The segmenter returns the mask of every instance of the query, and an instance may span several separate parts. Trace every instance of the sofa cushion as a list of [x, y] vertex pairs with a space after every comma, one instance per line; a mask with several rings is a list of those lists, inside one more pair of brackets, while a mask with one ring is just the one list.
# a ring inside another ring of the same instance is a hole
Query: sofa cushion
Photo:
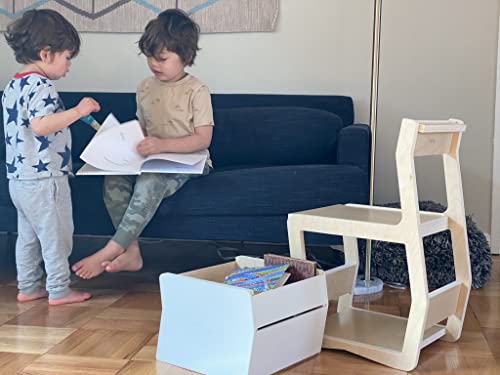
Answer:
[[243, 108], [223, 109], [216, 111], [214, 132], [210, 151], [215, 167], [251, 165], [274, 166], [305, 164], [335, 164], [338, 131], [343, 127], [342, 120], [337, 115], [321, 110], [297, 107], [256, 107], [254, 108]]
[[[103, 201], [103, 176], [78, 176], [75, 178], [70, 178], [69, 183], [70, 181], [72, 200], [74, 224], [74, 234], [113, 235], [114, 229]], [[82, 163], [79, 163], [76, 169], [80, 167]]]
[[[0, 207], [12, 205], [12, 203], [9, 192], [9, 181], [6, 176], [6, 170], [3, 164], [0, 167]], [[0, 144], [2, 143], [4, 142], [0, 142]]]
[[215, 113], [220, 109], [231, 108], [254, 107], [304, 107], [324, 110], [337, 115], [342, 119], [344, 126], [350, 125], [354, 123], [354, 105], [353, 100], [350, 96], [332, 95], [294, 95], [272, 94], [211, 94], [212, 102]]
[[285, 215], [292, 212], [340, 203], [363, 203], [367, 201], [367, 193], [365, 187], [369, 178], [359, 167], [344, 165], [303, 165], [301, 166], [263, 167], [223, 170], [216, 170], [209, 175], [191, 180], [178, 192], [173, 196], [164, 200], [159, 209], [161, 216], [170, 215], [204, 215], [209, 216], [248, 215]]
[[[0, 231], [11, 232], [16, 230], [17, 224], [16, 211], [12, 203], [10, 196], [8, 187], [9, 181], [6, 177], [6, 169], [2, 164], [0, 167], [0, 213], [1, 211], [0, 220]], [[4, 142], [0, 142], [1, 145]]]

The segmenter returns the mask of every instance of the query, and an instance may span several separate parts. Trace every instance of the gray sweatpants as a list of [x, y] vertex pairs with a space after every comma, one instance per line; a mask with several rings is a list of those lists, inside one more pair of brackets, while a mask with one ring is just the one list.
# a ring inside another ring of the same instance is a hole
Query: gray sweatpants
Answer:
[[[138, 176], [106, 176], [104, 182], [104, 201], [113, 224], [116, 229], [116, 232], [112, 239], [121, 246], [126, 249], [132, 242], [138, 238], [155, 213], [163, 199], [174, 194], [178, 190], [190, 179], [200, 175], [187, 174], [145, 173]], [[209, 173], [209, 167], [206, 165], [203, 173], [205, 175]]]
[[51, 299], [63, 298], [69, 294], [70, 272], [68, 258], [71, 253], [72, 247], [73, 224], [71, 199], [68, 176], [30, 180], [9, 180], [9, 190], [11, 198], [17, 210], [18, 237], [16, 244], [16, 263], [18, 279], [18, 288], [21, 293], [32, 293], [42, 287], [43, 270], [41, 264], [43, 259], [47, 275], [46, 288]]

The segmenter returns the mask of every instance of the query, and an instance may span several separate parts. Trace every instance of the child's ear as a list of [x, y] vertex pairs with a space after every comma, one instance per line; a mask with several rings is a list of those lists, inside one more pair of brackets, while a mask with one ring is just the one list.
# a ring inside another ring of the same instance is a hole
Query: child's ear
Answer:
[[52, 61], [52, 53], [50, 49], [50, 47], [44, 47], [39, 53], [40, 60], [45, 63], [48, 63]]

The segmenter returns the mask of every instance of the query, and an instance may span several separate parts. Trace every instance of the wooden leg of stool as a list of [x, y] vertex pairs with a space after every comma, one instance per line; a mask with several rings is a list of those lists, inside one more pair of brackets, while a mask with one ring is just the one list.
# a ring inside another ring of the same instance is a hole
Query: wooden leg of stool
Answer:
[[421, 237], [405, 242], [412, 299], [403, 346], [401, 364], [400, 368], [409, 371], [413, 369], [417, 366], [421, 349], [420, 348], [424, 335], [428, 315], [429, 305], [427, 278], [424, 251]]
[[461, 334], [471, 287], [471, 273], [470, 260], [467, 239], [465, 232], [465, 220], [462, 225], [455, 223], [451, 224], [450, 228], [452, 243], [456, 281], [461, 283], [461, 286], [457, 302], [455, 313], [448, 318], [446, 326], [446, 335], [441, 339], [445, 341], [453, 342], [459, 339]]
[[460, 167], [458, 156], [458, 150], [462, 133], [454, 134], [452, 146], [448, 154], [443, 155], [443, 161], [445, 176], [448, 207], [446, 214], [449, 218], [448, 222], [451, 235], [456, 282], [461, 284], [454, 314], [448, 317], [446, 328], [446, 333], [442, 340], [449, 341], [455, 341], [460, 338], [467, 305], [471, 288], [472, 281], [470, 259], [467, 232]]
[[304, 237], [304, 232], [301, 228], [300, 224], [294, 218], [289, 216], [288, 220], [287, 225], [289, 244], [290, 256], [294, 258], [302, 259], [306, 259], [306, 255]]
[[334, 282], [337, 282], [338, 286], [344, 286], [344, 291], [349, 291], [348, 293], [339, 297], [337, 308], [337, 311], [344, 311], [352, 307], [353, 294], [359, 265], [359, 256], [358, 251], [357, 238], [344, 236], [343, 238], [345, 259], [345, 265], [346, 269], [343, 276], [336, 279]]

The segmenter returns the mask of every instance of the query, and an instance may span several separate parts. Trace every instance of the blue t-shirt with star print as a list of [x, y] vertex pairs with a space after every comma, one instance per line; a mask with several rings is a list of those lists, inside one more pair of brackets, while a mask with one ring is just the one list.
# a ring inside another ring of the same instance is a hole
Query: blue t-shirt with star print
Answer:
[[15, 74], [13, 79], [7, 84], [2, 97], [5, 141], [6, 145], [6, 157], [7, 177], [10, 179], [29, 180], [61, 176], [72, 174], [71, 153], [71, 134], [69, 128], [65, 128], [55, 133], [44, 136], [37, 136], [31, 129], [30, 123], [33, 119], [66, 110], [55, 88], [50, 79], [34, 72]]

